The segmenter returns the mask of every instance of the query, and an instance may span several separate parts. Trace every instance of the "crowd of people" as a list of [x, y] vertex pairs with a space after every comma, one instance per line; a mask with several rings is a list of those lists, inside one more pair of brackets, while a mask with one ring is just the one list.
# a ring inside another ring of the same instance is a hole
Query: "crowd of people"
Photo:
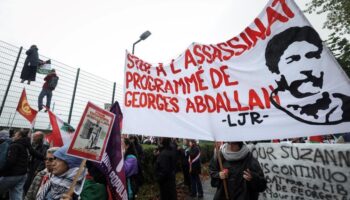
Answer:
[[[44, 141], [44, 133], [40, 132], [35, 132], [32, 137], [32, 143], [30, 137], [28, 137], [29, 130], [22, 130], [16, 131], [10, 139], [9, 131], [3, 130], [0, 133], [0, 137], [1, 153], [6, 152], [5, 157], [1, 156], [0, 183], [0, 199], [20, 200], [27, 199], [25, 200], [64, 199], [76, 199], [80, 198], [84, 195], [83, 190], [83, 180], [85, 180], [86, 172], [79, 178], [75, 186], [73, 195], [66, 194], [69, 189], [82, 161], [82, 159], [67, 155], [67, 146], [50, 148]], [[88, 166], [88, 172], [92, 171], [91, 176], [95, 175], [93, 168]], [[91, 183], [87, 177], [84, 186]], [[85, 192], [88, 192], [96, 187], [91, 187]], [[5, 146], [1, 144], [9, 144]]]
[[[0, 199], [24, 200], [70, 200], [80, 199], [84, 200], [97, 199], [110, 199], [110, 193], [107, 186], [107, 179], [92, 162], [87, 161], [85, 169], [73, 189], [74, 193], [68, 194], [73, 181], [73, 177], [77, 174], [82, 159], [67, 155], [68, 146], [58, 147], [50, 147], [45, 142], [43, 132], [37, 131], [29, 136], [30, 130], [19, 130], [11, 134], [6, 130], [1, 130], [0, 135]], [[257, 160], [253, 157], [246, 144], [242, 142], [229, 142], [222, 143], [213, 150], [213, 156], [209, 164], [209, 171], [212, 187], [217, 188], [213, 200], [227, 199], [234, 200], [257, 200], [260, 193], [266, 189], [267, 183], [262, 170]], [[181, 144], [178, 139], [164, 138], [158, 138], [158, 145], [153, 154], [154, 158], [154, 176], [159, 188], [159, 200], [178, 200], [176, 186], [176, 173], [182, 171], [183, 177], [183, 183], [189, 192], [190, 197], [200, 199], [204, 197], [203, 188], [200, 176], [202, 170], [201, 161], [201, 150], [196, 140], [183, 139]], [[137, 136], [130, 136], [123, 139], [124, 166], [128, 199], [132, 200], [136, 199], [140, 188], [143, 184], [143, 167], [144, 151]], [[349, 133], [333, 136], [322, 136], [310, 137], [308, 141], [318, 140], [323, 142], [348, 139]], [[305, 143], [305, 138], [293, 138], [289, 140], [271, 141], [276, 142]]]

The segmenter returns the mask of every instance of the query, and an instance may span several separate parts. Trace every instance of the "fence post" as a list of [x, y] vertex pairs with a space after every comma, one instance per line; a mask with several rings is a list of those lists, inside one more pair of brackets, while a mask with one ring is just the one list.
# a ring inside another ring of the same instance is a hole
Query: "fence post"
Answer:
[[113, 89], [112, 100], [111, 105], [113, 105], [115, 96], [116, 84], [116, 82], [114, 82], [113, 85]]
[[71, 119], [72, 114], [74, 103], [76, 91], [77, 86], [79, 77], [80, 69], [79, 67], [77, 70], [76, 78], [75, 83], [75, 84], [72, 97], [71, 105], [69, 114], [68, 123], [69, 125], [71, 121]]
[[0, 117], [1, 115], [3, 110], [7, 97], [12, 81], [13, 77], [15, 73], [18, 62], [21, 55], [21, 54], [23, 47], [20, 47], [16, 61], [11, 75], [7, 88], [5, 92], [4, 98], [1, 105], [0, 110]]

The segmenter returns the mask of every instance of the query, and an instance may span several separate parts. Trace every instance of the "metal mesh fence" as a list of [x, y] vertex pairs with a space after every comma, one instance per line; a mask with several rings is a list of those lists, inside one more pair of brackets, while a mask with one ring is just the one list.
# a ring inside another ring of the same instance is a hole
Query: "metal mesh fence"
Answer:
[[[103, 78], [85, 71], [79, 70], [79, 74], [77, 77], [78, 69], [66, 65], [60, 62], [51, 59], [51, 66], [55, 69], [59, 79], [57, 87], [53, 92], [51, 103], [51, 110], [64, 121], [70, 121], [71, 126], [76, 127], [87, 102], [89, 101], [103, 108], [105, 103], [112, 103], [113, 99], [120, 102], [122, 99], [122, 88], [119, 84], [115, 86], [114, 82], [108, 81]], [[7, 127], [30, 128], [30, 123], [18, 113], [16, 113], [16, 108], [24, 87], [26, 89], [28, 102], [31, 107], [38, 110], [38, 97], [44, 83], [44, 78], [46, 75], [36, 73], [36, 80], [28, 85], [27, 82], [21, 83], [20, 75], [23, 68], [25, 57], [26, 48], [19, 54], [20, 48], [2, 41], [0, 41], [0, 106], [4, 103], [2, 109], [0, 120], [0, 127]], [[38, 113], [35, 124], [35, 129], [50, 129], [49, 117], [46, 112], [42, 111]], [[18, 63], [11, 82], [11, 77], [18, 56], [19, 56]], [[40, 54], [39, 58], [44, 61], [50, 59]], [[77, 86], [74, 94], [74, 88], [77, 80]], [[9, 85], [9, 89], [6, 97], [6, 91]], [[46, 98], [43, 99], [44, 106], [46, 102]], [[74, 104], [71, 103], [74, 96]]]

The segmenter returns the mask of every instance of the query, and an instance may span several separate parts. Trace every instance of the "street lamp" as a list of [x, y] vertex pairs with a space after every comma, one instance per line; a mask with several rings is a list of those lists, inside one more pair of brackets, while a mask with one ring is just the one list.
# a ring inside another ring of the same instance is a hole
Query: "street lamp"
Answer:
[[144, 40], [150, 36], [151, 34], [151, 32], [149, 31], [145, 31], [142, 35], [141, 33], [140, 39], [134, 43], [133, 42], [132, 54], [134, 54], [134, 49], [136, 44], [143, 40]]

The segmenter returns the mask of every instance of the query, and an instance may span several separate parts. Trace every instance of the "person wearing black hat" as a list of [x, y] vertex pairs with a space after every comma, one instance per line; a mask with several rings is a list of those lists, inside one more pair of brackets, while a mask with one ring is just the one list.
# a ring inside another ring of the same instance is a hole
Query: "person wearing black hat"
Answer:
[[222, 164], [224, 169], [220, 171], [218, 155], [215, 153], [210, 163], [209, 168], [210, 175], [212, 179], [212, 186], [218, 187], [213, 200], [218, 200], [225, 199], [225, 193], [222, 179], [227, 181], [228, 195], [230, 200], [258, 200], [259, 196], [259, 193], [264, 191], [267, 187], [267, 183], [262, 170], [258, 162], [252, 155], [247, 146], [241, 142], [229, 142], [221, 146], [219, 156], [221, 156]]

